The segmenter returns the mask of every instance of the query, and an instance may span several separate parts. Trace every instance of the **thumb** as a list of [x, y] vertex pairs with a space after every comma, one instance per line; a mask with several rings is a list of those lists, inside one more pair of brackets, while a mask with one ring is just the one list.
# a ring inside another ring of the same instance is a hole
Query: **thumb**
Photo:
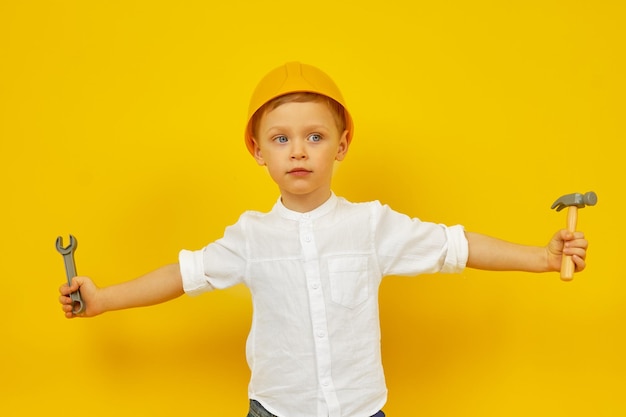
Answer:
[[562, 229], [560, 232], [560, 237], [562, 241], [568, 241], [574, 239], [574, 233], [570, 231], [567, 229]]
[[85, 284], [86, 280], [86, 277], [76, 276], [71, 279], [70, 289], [72, 293], [76, 291]]

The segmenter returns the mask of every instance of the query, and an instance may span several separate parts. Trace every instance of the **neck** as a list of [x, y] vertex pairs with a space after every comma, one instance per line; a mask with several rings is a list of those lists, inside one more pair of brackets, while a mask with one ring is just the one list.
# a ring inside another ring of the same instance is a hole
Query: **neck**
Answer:
[[327, 190], [328, 191], [303, 195], [297, 195], [286, 193], [281, 193], [281, 201], [284, 206], [290, 210], [297, 212], [304, 213], [309, 212], [319, 207], [327, 201], [331, 196], [331, 191]]

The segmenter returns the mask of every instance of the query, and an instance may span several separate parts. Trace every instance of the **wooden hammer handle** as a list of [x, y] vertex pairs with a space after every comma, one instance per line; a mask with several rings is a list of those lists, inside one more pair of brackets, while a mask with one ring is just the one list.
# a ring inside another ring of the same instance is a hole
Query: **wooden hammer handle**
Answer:
[[[565, 256], [565, 254], [562, 258], [561, 273], [560, 278], [565, 281], [569, 281], [573, 279], [575, 267], [574, 261], [573, 261], [571, 256]], [[577, 225], [577, 218], [578, 206], [569, 206], [567, 214], [567, 230], [573, 233], [576, 229]]]

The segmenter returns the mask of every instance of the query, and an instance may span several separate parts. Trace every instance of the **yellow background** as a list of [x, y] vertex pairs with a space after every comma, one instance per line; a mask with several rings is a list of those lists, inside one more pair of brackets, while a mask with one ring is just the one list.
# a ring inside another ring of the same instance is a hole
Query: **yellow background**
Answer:
[[357, 125], [353, 147], [336, 175], [335, 192], [354, 201], [377, 199], [422, 220], [455, 224], [517, 242], [543, 245], [565, 222], [565, 214], [550, 210], [551, 203], [563, 193], [597, 191], [599, 205], [581, 211], [579, 225], [591, 241], [587, 270], [566, 284], [556, 274], [492, 273], [469, 270], [460, 275], [385, 279], [380, 293], [383, 351], [390, 394], [386, 410], [389, 416], [617, 416], [626, 414], [626, 313], [623, 265], [624, 209], [625, 14], [622, 1], [383, 1], [171, 1], [2, 1], [0, 5], [0, 82], [1, 274], [3, 282], [0, 404], [3, 415], [244, 416], [247, 410], [247, 369], [243, 350], [252, 311], [246, 289], [240, 287], [144, 309], [112, 313], [89, 320], [65, 320], [57, 302], [57, 288], [66, 280], [62, 259], [53, 246], [57, 235], [78, 237], [77, 269], [103, 286], [126, 280], [176, 260], [179, 249], [197, 249], [216, 238], [246, 209], [268, 210], [277, 198], [276, 187], [246, 152], [242, 136], [249, 94], [264, 73], [288, 60], [299, 60], [319, 66], [331, 75], [342, 89]]

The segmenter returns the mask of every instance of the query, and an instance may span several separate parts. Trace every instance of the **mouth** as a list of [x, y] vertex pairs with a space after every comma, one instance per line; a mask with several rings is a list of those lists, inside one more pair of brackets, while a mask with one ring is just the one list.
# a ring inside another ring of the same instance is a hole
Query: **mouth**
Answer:
[[312, 171], [307, 170], [303, 168], [295, 168], [293, 169], [288, 171], [287, 173], [295, 176], [303, 176], [311, 173]]

